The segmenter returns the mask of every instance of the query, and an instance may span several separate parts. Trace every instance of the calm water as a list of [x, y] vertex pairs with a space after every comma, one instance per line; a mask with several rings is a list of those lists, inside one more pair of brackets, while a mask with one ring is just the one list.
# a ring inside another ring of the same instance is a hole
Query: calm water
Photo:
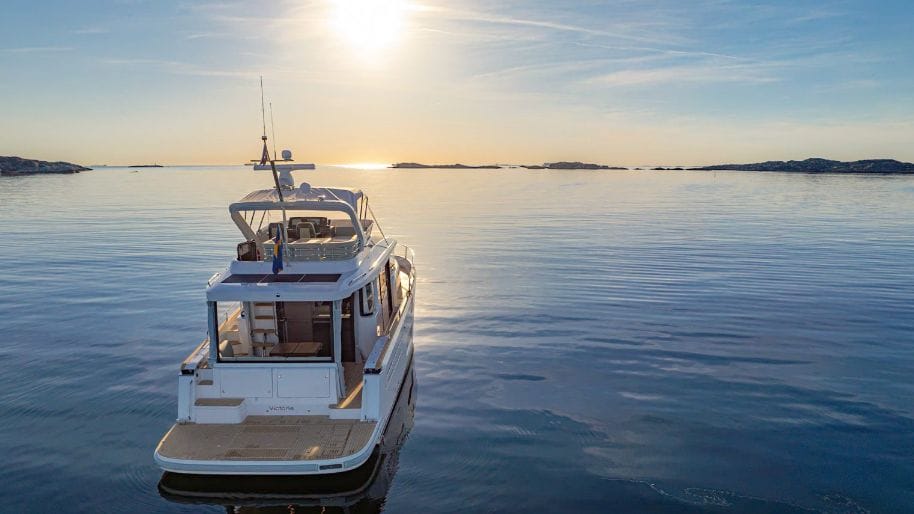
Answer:
[[[384, 498], [361, 507], [396, 512], [510, 511], [627, 512], [911, 512], [914, 508], [914, 177], [825, 176], [726, 172], [375, 171], [322, 168], [308, 176], [313, 185], [358, 185], [367, 192], [386, 232], [415, 247], [419, 271], [415, 366], [417, 398], [414, 423]], [[3, 511], [225, 511], [225, 507], [174, 503], [160, 497], [152, 450], [175, 416], [177, 363], [205, 336], [205, 280], [228, 262], [238, 238], [226, 206], [253, 188], [270, 186], [271, 177], [238, 167], [217, 168], [107, 169], [70, 176], [0, 178], [0, 360], [0, 497]]]

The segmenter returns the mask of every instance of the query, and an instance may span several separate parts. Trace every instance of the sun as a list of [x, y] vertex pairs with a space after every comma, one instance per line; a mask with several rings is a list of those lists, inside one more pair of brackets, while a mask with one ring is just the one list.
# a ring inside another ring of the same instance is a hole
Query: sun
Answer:
[[332, 20], [332, 25], [341, 38], [358, 54], [363, 57], [373, 57], [393, 46], [401, 38], [404, 26], [404, 21], [407, 9], [404, 0], [333, 0], [334, 10]]

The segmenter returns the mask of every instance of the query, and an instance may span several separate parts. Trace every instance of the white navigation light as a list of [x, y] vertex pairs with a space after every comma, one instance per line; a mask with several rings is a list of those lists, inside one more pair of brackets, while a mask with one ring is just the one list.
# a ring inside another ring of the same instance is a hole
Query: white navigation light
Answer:
[[283, 160], [292, 160], [292, 153], [290, 150], [286, 149], [284, 150], [283, 150], [281, 154]]

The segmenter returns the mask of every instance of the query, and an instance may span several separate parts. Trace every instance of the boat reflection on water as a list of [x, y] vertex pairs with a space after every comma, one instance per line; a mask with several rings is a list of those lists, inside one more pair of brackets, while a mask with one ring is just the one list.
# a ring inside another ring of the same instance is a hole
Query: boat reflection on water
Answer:
[[331, 475], [285, 476], [190, 475], [165, 472], [158, 485], [159, 494], [169, 501], [188, 504], [224, 505], [227, 512], [345, 512], [372, 513], [381, 511], [398, 466], [399, 451], [413, 425], [415, 405], [415, 378], [411, 362], [380, 444], [366, 463], [353, 471]]

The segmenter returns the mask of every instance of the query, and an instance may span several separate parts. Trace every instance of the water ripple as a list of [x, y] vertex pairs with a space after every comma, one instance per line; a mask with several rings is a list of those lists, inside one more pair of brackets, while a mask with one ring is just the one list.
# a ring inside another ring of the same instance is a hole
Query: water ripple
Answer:
[[[914, 235], [914, 178], [733, 173], [466, 171], [401, 170], [385, 173], [319, 168], [308, 182], [358, 186], [367, 191], [386, 231], [414, 247], [420, 262], [415, 341], [417, 382], [422, 390], [409, 440], [399, 455], [399, 469], [383, 506], [391, 512], [516, 511], [635, 512], [907, 512], [914, 503], [914, 381]], [[224, 267], [238, 240], [225, 206], [255, 187], [269, 187], [269, 178], [238, 167], [168, 169], [131, 173], [110, 169], [72, 176], [0, 178], [0, 233], [15, 244], [0, 245], [0, 322], [4, 371], [0, 376], [0, 494], [24, 511], [171, 511], [200, 509], [166, 502], [157, 495], [152, 448], [174, 419], [176, 366], [205, 334], [203, 286], [212, 273]]]

